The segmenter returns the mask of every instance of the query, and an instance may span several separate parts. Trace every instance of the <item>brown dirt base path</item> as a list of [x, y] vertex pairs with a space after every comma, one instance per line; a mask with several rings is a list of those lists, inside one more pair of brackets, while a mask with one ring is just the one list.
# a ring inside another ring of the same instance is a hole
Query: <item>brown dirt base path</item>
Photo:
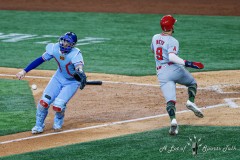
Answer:
[[[159, 88], [156, 76], [133, 77], [116, 75], [100, 74], [87, 73], [89, 80], [102, 80], [104, 84], [100, 86], [92, 85], [87, 86], [83, 91], [79, 90], [69, 103], [67, 108], [65, 121], [62, 132], [53, 132], [52, 127], [54, 114], [51, 108], [48, 116], [46, 120], [46, 128], [44, 133], [39, 135], [32, 135], [31, 132], [26, 132], [0, 137], [0, 156], [15, 154], [71, 144], [116, 136], [160, 128], [165, 126], [169, 126], [169, 120], [165, 110], [165, 103]], [[239, 126], [240, 116], [240, 108], [233, 108], [240, 105], [240, 81], [240, 71], [223, 71], [219, 72], [214, 72], [192, 73], [198, 82], [199, 88], [196, 103], [202, 107], [205, 117], [202, 119], [196, 118], [194, 114], [186, 109], [185, 104], [187, 97], [187, 89], [180, 86], [177, 89], [177, 111], [187, 111], [183, 113], [177, 113], [177, 119], [180, 125], [209, 125], [230, 126]], [[32, 70], [25, 79], [28, 81], [30, 86], [34, 83], [38, 85], [38, 90], [32, 90], [36, 104], [54, 71]], [[0, 68], [1, 78], [16, 79], [15, 74], [21, 69]], [[144, 117], [146, 119], [138, 119]], [[132, 121], [124, 121], [126, 120], [134, 120]], [[181, 126], [180, 127], [180, 135], [181, 133]]]

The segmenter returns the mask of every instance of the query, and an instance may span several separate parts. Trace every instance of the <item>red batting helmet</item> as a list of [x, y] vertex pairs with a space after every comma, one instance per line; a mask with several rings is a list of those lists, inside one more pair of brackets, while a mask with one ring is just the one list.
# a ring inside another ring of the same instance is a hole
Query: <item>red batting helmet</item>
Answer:
[[174, 16], [169, 15], [165, 15], [165, 17], [164, 15], [160, 21], [160, 25], [163, 31], [171, 31], [169, 30], [173, 29], [174, 24], [177, 20], [172, 17]]

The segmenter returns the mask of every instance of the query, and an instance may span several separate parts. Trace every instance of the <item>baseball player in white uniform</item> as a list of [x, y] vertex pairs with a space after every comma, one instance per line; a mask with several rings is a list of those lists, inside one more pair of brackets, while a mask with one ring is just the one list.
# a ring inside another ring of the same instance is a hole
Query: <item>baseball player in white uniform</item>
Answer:
[[193, 62], [184, 60], [178, 56], [179, 52], [179, 42], [172, 35], [174, 32], [174, 25], [177, 20], [173, 16], [169, 15], [164, 15], [160, 21], [160, 25], [162, 29], [162, 33], [153, 36], [151, 45], [151, 49], [154, 54], [156, 65], [157, 76], [160, 84], [161, 90], [165, 99], [166, 103], [166, 108], [168, 113], [171, 120], [171, 126], [169, 132], [170, 135], [174, 135], [178, 134], [178, 126], [175, 113], [176, 111], [175, 105], [176, 103], [176, 83], [187, 86], [188, 90], [189, 99], [187, 100], [186, 107], [194, 112], [197, 117], [203, 118], [203, 115], [201, 111], [194, 102], [197, 90], [197, 82], [185, 67], [189, 67], [197, 69], [201, 69], [205, 66], [200, 62]]

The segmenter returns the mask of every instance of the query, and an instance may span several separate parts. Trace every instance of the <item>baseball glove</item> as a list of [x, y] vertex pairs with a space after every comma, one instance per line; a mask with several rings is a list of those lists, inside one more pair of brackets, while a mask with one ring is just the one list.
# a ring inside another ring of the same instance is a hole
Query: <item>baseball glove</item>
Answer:
[[87, 78], [84, 72], [82, 71], [76, 71], [73, 75], [73, 76], [76, 80], [80, 82], [80, 87], [79, 87], [81, 90], [84, 89], [85, 86], [87, 81]]

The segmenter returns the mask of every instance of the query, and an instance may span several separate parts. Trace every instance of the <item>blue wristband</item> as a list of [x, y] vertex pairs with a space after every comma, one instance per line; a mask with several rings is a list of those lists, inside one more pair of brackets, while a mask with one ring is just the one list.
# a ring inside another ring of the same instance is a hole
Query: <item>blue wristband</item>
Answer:
[[33, 69], [34, 69], [44, 62], [43, 58], [42, 57], [42, 56], [38, 58], [31, 62], [24, 70], [27, 72], [28, 72]]

